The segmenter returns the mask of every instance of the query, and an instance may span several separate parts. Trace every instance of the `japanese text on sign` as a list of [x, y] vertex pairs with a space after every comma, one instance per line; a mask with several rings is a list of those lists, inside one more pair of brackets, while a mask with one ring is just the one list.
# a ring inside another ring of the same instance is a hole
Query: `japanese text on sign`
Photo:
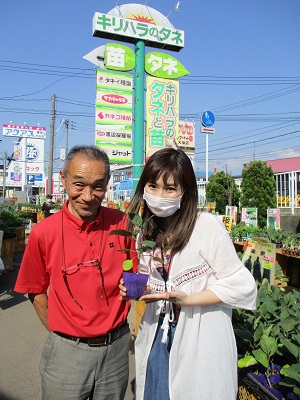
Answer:
[[232, 227], [233, 217], [224, 215], [222, 215], [222, 220], [228, 232], [231, 232]]
[[36, 138], [45, 139], [46, 135], [46, 128], [41, 127], [37, 126], [23, 126], [7, 124], [3, 124], [3, 136], [21, 137], [28, 138]]
[[177, 138], [176, 136], [176, 141], [179, 146], [183, 148], [194, 149], [195, 145], [195, 125], [193, 122], [181, 121], [179, 123], [179, 130]]
[[105, 65], [107, 69], [118, 70], [130, 70], [134, 68], [135, 64], [135, 55], [132, 49], [126, 46], [112, 43], [107, 43], [105, 49]]
[[149, 148], [161, 147], [165, 146], [166, 139], [174, 139], [178, 131], [179, 121], [179, 85], [177, 81], [158, 79], [147, 76], [147, 126], [148, 142]]
[[187, 69], [175, 58], [169, 55], [163, 53], [155, 52], [149, 52], [145, 58], [145, 69], [148, 74], [158, 77], [162, 78], [173, 79], [178, 78], [185, 75], [189, 73]]
[[147, 41], [147, 45], [151, 45], [151, 43], [159, 43], [159, 47], [162, 47], [168, 45], [175, 50], [179, 50], [184, 47], [184, 31], [179, 30], [143, 22], [128, 19], [106, 14], [99, 13], [95, 13], [93, 20], [93, 36], [105, 37], [103, 36], [115, 38], [117, 36], [140, 39]]
[[96, 116], [95, 121], [96, 123], [95, 138], [96, 145], [108, 150], [108, 155], [111, 163], [116, 164], [131, 164], [132, 128], [132, 77], [130, 74], [118, 73], [110, 73], [97, 68], [97, 84], [96, 107]]

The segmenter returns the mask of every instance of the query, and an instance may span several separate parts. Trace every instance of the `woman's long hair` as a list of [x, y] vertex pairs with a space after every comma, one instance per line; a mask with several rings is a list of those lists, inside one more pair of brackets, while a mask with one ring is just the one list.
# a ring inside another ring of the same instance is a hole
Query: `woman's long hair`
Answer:
[[144, 238], [154, 240], [159, 248], [169, 252], [173, 255], [183, 249], [187, 244], [194, 228], [197, 216], [198, 194], [196, 178], [194, 172], [191, 162], [187, 155], [183, 151], [170, 148], [159, 150], [152, 155], [147, 162], [140, 177], [134, 196], [126, 211], [131, 212], [138, 213], [142, 202], [144, 202], [142, 216], [144, 221], [148, 219], [153, 215], [143, 198], [144, 188], [147, 183], [156, 183], [161, 176], [166, 186], [168, 181], [169, 177], [173, 178], [175, 184], [181, 187], [183, 194], [180, 207], [172, 216], [165, 218], [155, 217], [151, 218], [147, 227], [144, 232]]

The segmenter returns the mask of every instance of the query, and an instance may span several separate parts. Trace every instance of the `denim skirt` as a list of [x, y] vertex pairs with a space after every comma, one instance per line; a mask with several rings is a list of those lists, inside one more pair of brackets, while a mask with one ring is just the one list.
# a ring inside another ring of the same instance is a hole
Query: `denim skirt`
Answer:
[[157, 329], [148, 360], [147, 365], [146, 380], [144, 394], [144, 400], [169, 400], [169, 357], [172, 344], [177, 324], [175, 323], [169, 323], [168, 338], [166, 343], [161, 342], [163, 334], [162, 326], [163, 318], [160, 317]]

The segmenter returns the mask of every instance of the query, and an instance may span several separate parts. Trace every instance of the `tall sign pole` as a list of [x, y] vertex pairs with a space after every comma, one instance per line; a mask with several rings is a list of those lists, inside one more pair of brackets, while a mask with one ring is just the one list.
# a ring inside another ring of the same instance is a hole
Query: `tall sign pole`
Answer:
[[204, 112], [203, 112], [200, 119], [201, 119], [202, 126], [201, 127], [201, 131], [202, 133], [206, 133], [206, 183], [208, 183], [208, 138], [209, 134], [211, 134], [215, 133], [215, 129], [211, 128], [215, 122], [215, 118], [214, 114], [210, 111], [206, 111]]
[[133, 150], [133, 189], [135, 190], [140, 176], [143, 168], [144, 154], [145, 135], [144, 122], [144, 98], [145, 54], [145, 45], [144, 41], [140, 40], [135, 45], [135, 59], [136, 61], [134, 73], [134, 118], [133, 125], [134, 129]]
[[[135, 64], [131, 67], [126, 67], [127, 61], [121, 60], [122, 56], [128, 52], [123, 45], [106, 44], [104, 52], [99, 47], [84, 57], [102, 68], [112, 69], [118, 71], [128, 71], [134, 68], [134, 99], [132, 160], [133, 166], [133, 188], [136, 188], [144, 163], [145, 142], [144, 111], [145, 96], [144, 92], [145, 70], [145, 46], [179, 52], [184, 46], [184, 32], [175, 28], [165, 16], [156, 10], [144, 5], [134, 4], [125, 4], [117, 6], [106, 14], [95, 12], [93, 20], [93, 36], [113, 40], [131, 43], [135, 43]], [[182, 67], [176, 60], [163, 54], [153, 53], [149, 61], [151, 73], [154, 77], [156, 69], [161, 69], [166, 76], [158, 76], [170, 79], [177, 78], [184, 75], [173, 76]], [[120, 112], [113, 115], [112, 125], [121, 126], [128, 116]], [[104, 119], [102, 111], [96, 117]], [[98, 58], [103, 59], [102, 66]], [[108, 82], [114, 86], [117, 82]], [[179, 3], [174, 9], [179, 10]], [[112, 58], [117, 62], [112, 65]], [[121, 80], [118, 75], [115, 81]], [[95, 122], [99, 125], [104, 125], [103, 123]], [[164, 134], [167, 128], [163, 126]], [[124, 108], [125, 102], [120, 105]], [[112, 130], [118, 131], [116, 127]], [[125, 78], [120, 81], [125, 82]]]
[[27, 159], [27, 139], [26, 137], [22, 139], [22, 191], [24, 191], [27, 183], [27, 178], [26, 180], [27, 174], [27, 167], [26, 163]]
[[206, 182], [208, 182], [208, 136], [209, 136], [206, 132]]

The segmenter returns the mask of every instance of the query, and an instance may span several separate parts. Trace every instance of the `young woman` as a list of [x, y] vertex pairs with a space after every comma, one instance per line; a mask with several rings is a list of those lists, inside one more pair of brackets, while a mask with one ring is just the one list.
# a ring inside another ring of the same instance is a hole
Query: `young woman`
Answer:
[[[256, 299], [256, 285], [252, 276], [239, 259], [223, 223], [215, 215], [197, 210], [198, 196], [196, 180], [190, 160], [183, 151], [167, 148], [156, 152], [149, 159], [144, 168], [129, 210], [138, 213], [141, 202], [145, 201], [141, 218], [146, 220], [153, 215], [144, 233], [144, 238], [156, 241], [156, 248], [146, 251], [140, 261], [142, 265], [150, 271], [149, 284], [151, 291], [140, 298], [148, 303], [135, 344], [136, 364], [136, 400], [181, 400], [185, 398], [192, 400], [235, 400], [237, 392], [237, 350], [231, 320], [232, 308], [240, 307], [254, 310]], [[126, 290], [121, 281], [120, 292], [122, 296], [126, 297]]]

